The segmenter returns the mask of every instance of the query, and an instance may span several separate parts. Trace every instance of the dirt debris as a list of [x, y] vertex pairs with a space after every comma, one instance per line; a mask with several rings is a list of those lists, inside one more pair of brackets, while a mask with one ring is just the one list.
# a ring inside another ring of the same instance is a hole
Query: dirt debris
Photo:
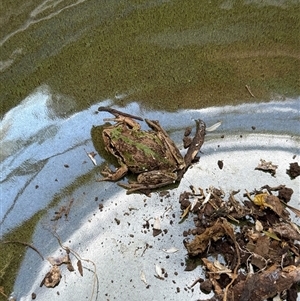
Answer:
[[286, 170], [286, 173], [289, 175], [291, 179], [294, 179], [300, 175], [300, 167], [298, 163], [299, 162], [293, 162], [295, 163], [290, 163], [290, 168]]
[[278, 167], [278, 165], [273, 165], [271, 161], [267, 162], [266, 160], [262, 159], [260, 159], [260, 163], [258, 165], [255, 169], [256, 170], [258, 170], [269, 173], [273, 176], [275, 176], [276, 172], [276, 170]]

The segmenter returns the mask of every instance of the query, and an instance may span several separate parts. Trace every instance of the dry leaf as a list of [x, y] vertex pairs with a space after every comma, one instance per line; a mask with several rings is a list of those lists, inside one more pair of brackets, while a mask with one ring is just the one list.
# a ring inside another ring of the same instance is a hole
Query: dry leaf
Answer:
[[255, 170], [259, 170], [270, 173], [273, 176], [275, 176], [276, 170], [278, 167], [278, 165], [273, 165], [271, 161], [268, 162], [262, 159], [260, 159], [261, 163], [259, 164], [258, 165], [255, 169]]
[[248, 277], [244, 280], [239, 281], [233, 288], [234, 300], [239, 300], [260, 301], [265, 300], [272, 297], [277, 293], [282, 292], [288, 289], [295, 283], [299, 282], [300, 278], [300, 267], [292, 266], [288, 266], [283, 269], [279, 268], [275, 269], [272, 267], [267, 270], [265, 270], [260, 273], [254, 274], [250, 277]]
[[71, 272], [75, 271], [75, 270], [71, 262], [70, 262], [68, 263], [67, 264], [67, 269]]
[[83, 276], [83, 269], [82, 265], [81, 260], [78, 260], [77, 263], [78, 270], [81, 276]]
[[87, 155], [95, 166], [97, 166], [97, 163], [94, 157], [96, 156], [96, 153], [94, 152], [87, 152], [85, 149], [85, 151]]
[[174, 248], [176, 247], [172, 247], [168, 249], [161, 249], [166, 253], [170, 253], [168, 254], [173, 253], [174, 253], [178, 251], [180, 249]]
[[50, 264], [54, 266], [55, 265], [59, 266], [60, 265], [64, 263], [69, 263], [70, 259], [69, 261], [69, 257], [70, 256], [66, 255], [62, 257], [48, 257], [47, 259], [50, 263]]
[[[218, 278], [219, 280], [220, 276], [217, 272], [218, 269], [215, 267], [213, 263], [206, 258], [202, 258], [202, 260], [204, 264], [209, 271], [211, 273], [208, 273], [210, 281], [211, 281], [214, 287], [214, 290], [217, 295], [221, 295], [223, 292], [223, 291], [217, 280]], [[215, 272], [217, 273], [214, 273]]]
[[218, 122], [211, 126], [206, 128], [206, 131], [209, 132], [215, 131], [222, 123], [220, 120], [219, 122]]
[[300, 242], [300, 234], [289, 224], [282, 222], [282, 223], [274, 225], [272, 228], [273, 231], [278, 234], [282, 237], [287, 238], [293, 240], [299, 240]]
[[43, 280], [40, 286], [46, 285], [44, 286], [48, 287], [52, 287], [52, 288], [58, 285], [60, 281], [61, 277], [61, 273], [59, 267], [55, 265], [51, 268], [51, 269], [46, 275]]
[[261, 222], [258, 220], [256, 220], [255, 225], [255, 230], [259, 232], [261, 232], [263, 230], [263, 226]]
[[155, 269], [156, 270], [156, 274], [157, 278], [162, 279], [164, 279], [162, 269], [158, 264], [156, 264]]
[[161, 230], [161, 228], [160, 219], [158, 218], [156, 218], [153, 225], [153, 229], [157, 230]]
[[216, 241], [223, 237], [227, 235], [234, 240], [236, 240], [235, 239], [232, 226], [224, 219], [218, 219], [213, 226], [206, 228], [206, 229], [202, 234], [196, 235], [193, 241], [185, 243], [185, 246], [190, 256], [195, 256], [205, 251], [205, 250], [208, 246], [210, 241], [212, 240]]
[[147, 286], [147, 284], [146, 277], [143, 271], [141, 269], [140, 278]]
[[223, 265], [222, 265], [218, 260], [214, 261], [213, 265], [215, 266], [217, 270], [213, 272], [218, 273], [220, 274], [225, 273], [230, 277], [232, 276], [232, 270], [228, 269], [227, 267]]

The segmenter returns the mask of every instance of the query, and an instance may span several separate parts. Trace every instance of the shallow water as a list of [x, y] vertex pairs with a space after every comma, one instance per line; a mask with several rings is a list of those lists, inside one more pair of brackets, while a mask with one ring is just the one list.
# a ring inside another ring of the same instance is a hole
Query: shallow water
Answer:
[[[220, 186], [227, 191], [231, 189], [253, 189], [265, 184], [273, 186], [284, 183], [295, 190], [292, 203], [299, 208], [299, 181], [289, 179], [285, 172], [290, 162], [299, 160], [300, 133], [299, 116], [300, 104], [298, 35], [299, 23], [297, 12], [297, 1], [220, 1], [213, 3], [205, 1], [65, 1], [61, 0], [37, 1], [4, 1], [0, 13], [0, 48], [1, 154], [1, 205], [0, 216], [1, 238], [14, 232], [16, 239], [30, 241], [46, 256], [59, 253], [59, 245], [53, 234], [54, 230], [78, 252], [96, 263], [102, 284], [98, 298], [120, 299], [118, 288], [122, 288], [124, 296], [132, 300], [148, 299], [149, 293], [139, 276], [141, 269], [147, 276], [148, 282], [157, 289], [150, 292], [160, 301], [166, 293], [175, 300], [198, 297], [189, 290], [184, 290], [202, 271], [184, 274], [182, 265], [185, 255], [181, 238], [182, 228], [178, 223], [180, 212], [178, 201], [179, 193], [191, 184], [205, 188], [211, 185]], [[179, 187], [171, 191], [172, 197], [162, 203], [156, 192], [144, 203], [145, 196], [136, 195], [126, 196], [124, 191], [114, 183], [100, 183], [95, 181], [107, 158], [103, 154], [95, 156], [99, 167], [93, 165], [85, 153], [94, 150], [91, 138], [91, 126], [101, 124], [109, 114], [95, 114], [99, 105], [112, 106], [145, 118], [158, 119], [181, 150], [184, 128], [195, 125], [194, 120], [200, 118], [210, 125], [222, 119], [222, 127], [207, 135], [200, 163], [187, 173]], [[22, 262], [24, 247], [15, 252], [15, 245], [5, 252], [19, 259], [15, 263], [9, 256], [0, 259], [0, 284], [23, 300], [31, 300], [31, 292], [35, 291], [44, 300], [52, 300], [56, 292], [38, 287], [49, 264], [41, 261], [33, 251], [28, 249]], [[169, 205], [174, 211], [162, 221], [167, 224], [174, 218], [173, 226], [167, 228], [170, 234], [158, 241], [140, 231], [145, 218], [161, 216]], [[87, 273], [82, 279], [76, 274], [69, 275], [77, 286], [70, 285], [57, 287], [66, 301], [75, 292], [82, 299], [91, 296], [92, 275]], [[153, 275], [156, 262], [162, 262], [169, 272], [177, 271], [176, 285], [166, 282], [157, 282]], [[261, 157], [280, 165], [277, 178], [253, 170]], [[68, 203], [71, 199], [75, 199], [68, 221], [51, 222], [55, 211]], [[175, 245], [181, 250], [168, 261], [160, 250]], [[143, 248], [146, 242], [154, 246], [147, 257], [136, 256], [135, 250]], [[220, 159], [224, 160], [224, 171], [219, 170], [215, 162]], [[100, 214], [98, 206], [101, 199], [106, 207]], [[121, 228], [115, 224], [114, 218], [121, 219]], [[120, 269], [121, 278], [116, 278], [115, 269]], [[174, 293], [177, 285], [181, 287], [181, 294]], [[134, 262], [132, 271], [127, 268]], [[129, 207], [139, 208], [130, 212]], [[31, 274], [28, 278], [28, 266]]]
[[[61, 297], [67, 300], [76, 292], [78, 300], [91, 297], [94, 280], [92, 271], [94, 267], [91, 262], [95, 263], [99, 280], [98, 295], [99, 300], [106, 298], [141, 300], [150, 295], [160, 301], [167, 296], [171, 300], [181, 300], [187, 298], [198, 298], [202, 295], [186, 288], [203, 272], [199, 268], [192, 272], [184, 272], [185, 249], [182, 243], [182, 231], [194, 225], [192, 218], [179, 225], [180, 213], [179, 194], [191, 185], [204, 188], [211, 186], [220, 187], [228, 193], [232, 190], [252, 190], [266, 184], [273, 186], [284, 184], [295, 190], [290, 205], [299, 208], [299, 180], [291, 180], [286, 173], [290, 162], [299, 161], [300, 128], [295, 126], [299, 121], [299, 98], [265, 103], [183, 110], [174, 112], [147, 110], [134, 102], [122, 109], [132, 114], [159, 120], [182, 152], [181, 138], [186, 127], [195, 125], [194, 120], [200, 118], [210, 125], [222, 119], [222, 125], [214, 132], [208, 133], [202, 151], [200, 162], [188, 171], [178, 187], [170, 190], [171, 197], [162, 199], [158, 193], [152, 193], [150, 198], [138, 194], [126, 195], [126, 191], [115, 183], [97, 181], [105, 160], [101, 153], [96, 155], [97, 166], [93, 165], [86, 152], [95, 151], [91, 136], [92, 125], [103, 124], [103, 118], [111, 117], [108, 113], [96, 111], [99, 106], [112, 105], [113, 99], [95, 104], [83, 111], [62, 116], [56, 115], [52, 107], [57, 96], [52, 94], [50, 89], [44, 85], [7, 114], [2, 121], [2, 144], [7, 153], [2, 152], [2, 171], [1, 184], [5, 201], [2, 205], [1, 218], [1, 230], [3, 235], [42, 212], [39, 223], [34, 225], [32, 243], [45, 257], [58, 256], [62, 251], [53, 233], [58, 233], [64, 245], [67, 245], [89, 261], [84, 263], [84, 277], [64, 271], [65, 283], [57, 288]], [[49, 268], [49, 262], [41, 260], [35, 252], [28, 250], [15, 282], [14, 293], [20, 300], [31, 300], [31, 291], [44, 300], [53, 299], [56, 293], [52, 290], [38, 286]], [[159, 216], [167, 233], [159, 239], [153, 238], [151, 232], [142, 230], [146, 219], [153, 219]], [[276, 177], [254, 170], [261, 158], [268, 160], [279, 166]], [[162, 265], [170, 276], [169, 280], [161, 281], [153, 276], [156, 263]], [[53, 219], [62, 206], [67, 206], [73, 201], [67, 220], [63, 218], [57, 221]], [[180, 250], [170, 256], [168, 260], [163, 250], [174, 246]], [[147, 283], [156, 288], [148, 290], [140, 278], [141, 270], [146, 277]], [[217, 160], [223, 160], [224, 167], [221, 171], [217, 165]], [[146, 244], [153, 247], [141, 256]], [[98, 205], [103, 203], [104, 209], [99, 211]], [[178, 286], [181, 290], [180, 295], [175, 292]], [[293, 220], [299, 225], [299, 217]], [[35, 126], [28, 127], [28, 121]]]
[[[53, 109], [53, 94], [44, 86], [28, 97], [18, 106], [9, 112], [2, 121], [1, 142], [3, 150], [1, 154], [1, 179], [4, 201], [1, 207], [1, 230], [3, 234], [34, 215], [38, 211], [46, 207], [55, 199], [55, 195], [60, 191], [64, 191], [68, 187], [75, 187], [95, 178], [99, 171], [88, 158], [86, 152], [94, 150], [91, 135], [92, 126], [102, 124], [104, 118], [110, 117], [110, 113], [96, 112], [99, 106], [112, 104], [111, 100], [95, 104], [86, 110], [67, 116], [56, 116]], [[182, 148], [181, 140], [185, 127], [194, 126], [194, 120], [200, 117], [209, 125], [221, 120], [223, 125], [218, 129], [217, 134], [209, 133], [206, 140], [215, 139], [219, 142], [222, 134], [235, 141], [237, 145], [229, 147], [222, 141], [223, 149], [218, 151], [233, 152], [241, 147], [245, 151], [259, 149], [259, 139], [256, 144], [253, 140], [245, 141], [241, 138], [237, 139], [240, 135], [256, 135], [260, 140], [271, 139], [270, 148], [281, 149], [287, 149], [294, 154], [298, 154], [300, 128], [294, 125], [299, 125], [299, 99], [291, 99], [283, 102], [274, 102], [255, 104], [247, 104], [236, 106], [215, 107], [197, 110], [183, 110], [173, 113], [169, 113], [165, 111], [147, 111], [143, 109], [136, 103], [132, 103], [126, 107], [124, 111], [147, 118], [161, 121], [161, 125], [170, 133], [172, 139]], [[96, 159], [100, 165], [104, 162], [101, 156], [106, 154], [99, 154]], [[286, 145], [282, 144], [282, 139], [286, 139]], [[97, 183], [100, 187], [107, 184]], [[255, 132], [251, 126], [256, 126]]]

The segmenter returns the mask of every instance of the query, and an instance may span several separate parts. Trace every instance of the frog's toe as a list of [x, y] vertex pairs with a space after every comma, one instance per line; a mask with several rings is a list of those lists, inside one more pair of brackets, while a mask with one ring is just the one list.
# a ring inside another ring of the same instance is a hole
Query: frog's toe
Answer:
[[112, 175], [111, 174], [103, 173], [101, 171], [101, 174], [105, 177], [101, 178], [100, 178], [96, 180], [97, 182], [108, 181], [112, 181]]
[[106, 167], [100, 172], [103, 177], [103, 178], [98, 179], [96, 180], [97, 182], [108, 181], [114, 181], [115, 179], [114, 180], [115, 176], [115, 173], [107, 167]]
[[132, 182], [134, 183], [126, 184], [122, 183], [118, 183], [118, 185], [126, 189], [127, 189], [126, 194], [137, 193], [141, 193], [147, 195], [145, 196], [150, 196], [152, 189], [147, 185], [141, 184], [137, 182]]
[[105, 168], [100, 172], [103, 177], [104, 175], [103, 181], [104, 179], [108, 180], [111, 179], [114, 173], [107, 167]]
[[119, 168], [115, 171], [113, 171], [107, 166], [99, 173], [105, 177], [96, 181], [116, 181], [120, 179], [126, 175], [128, 168], [125, 166], [123, 166]]

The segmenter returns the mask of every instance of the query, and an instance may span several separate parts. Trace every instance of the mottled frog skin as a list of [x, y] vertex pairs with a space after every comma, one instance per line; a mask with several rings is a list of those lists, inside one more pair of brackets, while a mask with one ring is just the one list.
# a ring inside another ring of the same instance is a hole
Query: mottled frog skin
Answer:
[[115, 124], [107, 127], [103, 130], [102, 135], [106, 150], [116, 157], [120, 166], [115, 172], [106, 167], [101, 173], [104, 177], [99, 181], [116, 181], [122, 178], [129, 171], [137, 175], [137, 181], [126, 185], [120, 185], [128, 189], [128, 193], [138, 191], [146, 193], [152, 190], [181, 180], [183, 175], [197, 154], [204, 141], [205, 129], [205, 124], [201, 121], [197, 121], [197, 129], [196, 134], [188, 151], [184, 159], [175, 144], [157, 121], [145, 119], [145, 121], [151, 130], [147, 131], [141, 130], [140, 124], [133, 119], [142, 119], [108, 108], [100, 107], [98, 111], [107, 111], [115, 115], [115, 118], [109, 120], [115, 121]]

